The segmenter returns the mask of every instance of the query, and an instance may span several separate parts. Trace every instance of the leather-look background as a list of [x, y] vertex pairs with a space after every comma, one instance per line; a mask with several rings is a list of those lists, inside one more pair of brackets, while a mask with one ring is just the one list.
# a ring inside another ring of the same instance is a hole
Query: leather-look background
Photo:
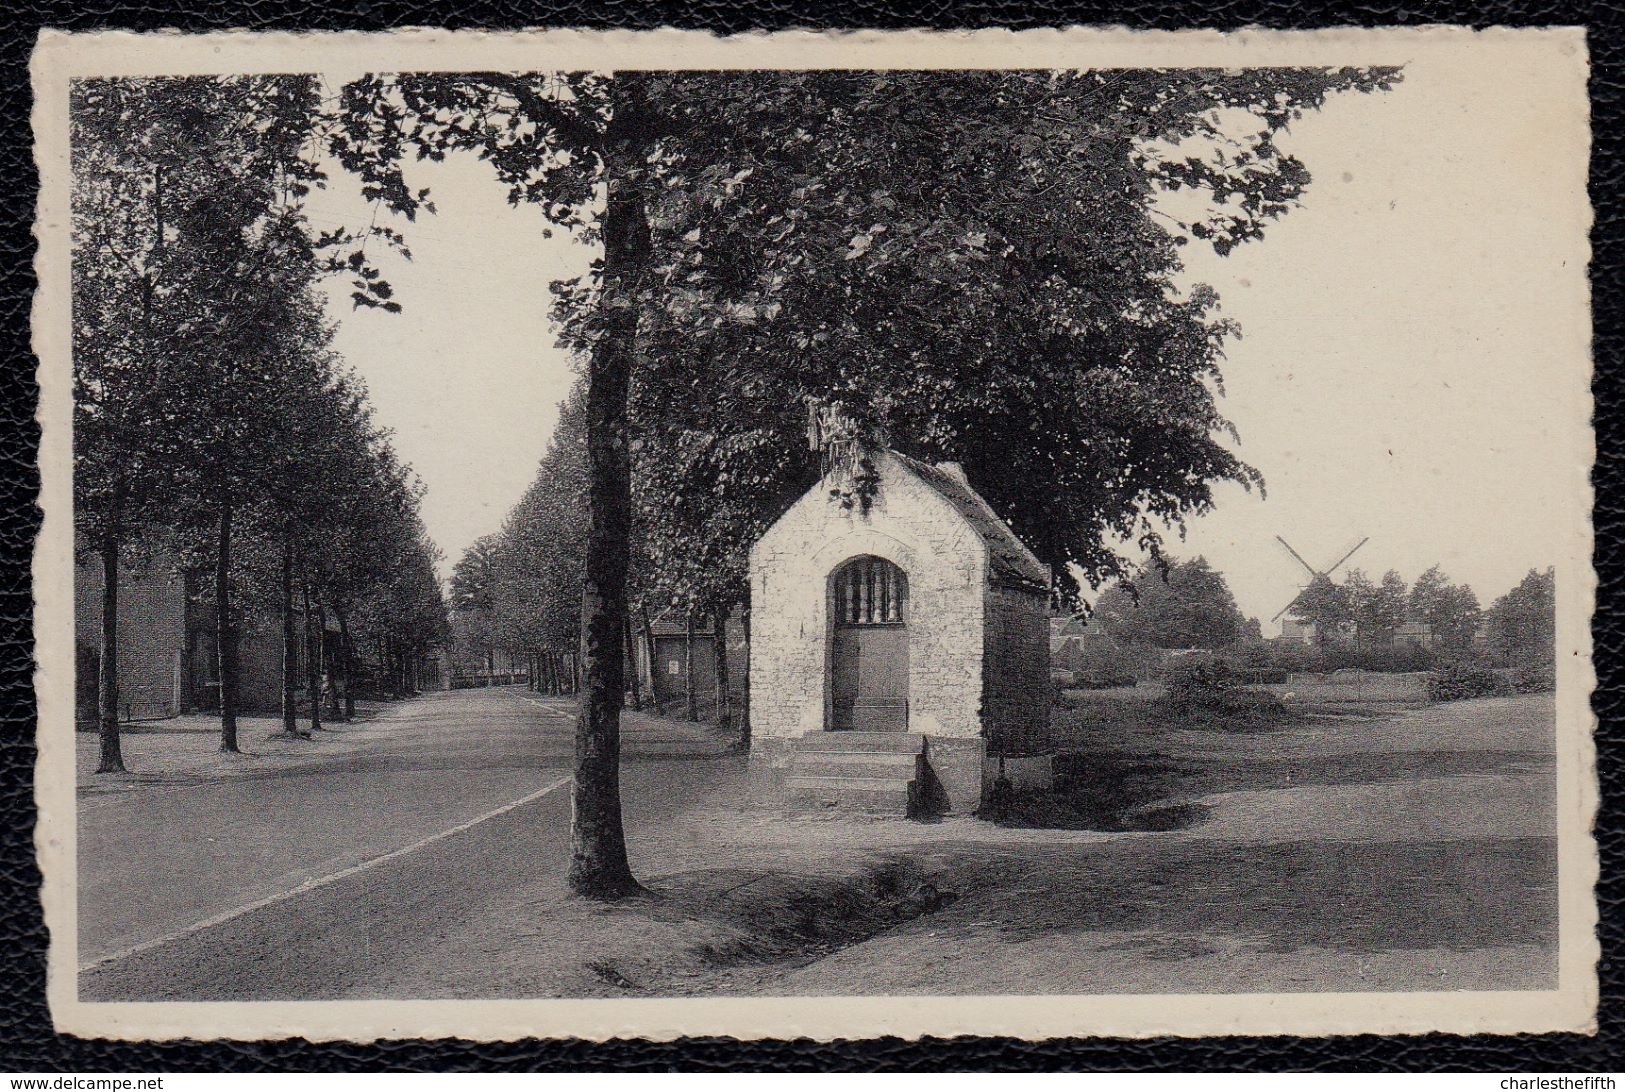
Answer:
[[[531, 4], [486, 0], [359, 0], [347, 5], [295, 0], [258, 0], [254, 3], [12, 0], [0, 15], [5, 139], [0, 149], [0, 276], [0, 469], [0, 606], [6, 653], [0, 667], [4, 735], [0, 753], [0, 876], [0, 1070], [14, 1073], [255, 1070], [893, 1070], [1500, 1070], [1592, 1072], [1625, 1068], [1620, 1032], [1620, 857], [1625, 845], [1619, 814], [1618, 652], [1625, 630], [1620, 616], [1620, 394], [1620, 67], [1622, 10], [1618, 5], [1385, 0], [1350, 7], [1316, 0], [1235, 0], [1206, 4], [1154, 0], [1117, 5], [1036, 0], [953, 4], [934, 0], [852, 0], [824, 5], [735, 3], [713, 0], [657, 5], [608, 0]], [[1034, 1044], [994, 1039], [809, 1043], [691, 1039], [672, 1044], [530, 1041], [507, 1044], [406, 1041], [363, 1046], [301, 1042], [132, 1044], [81, 1040], [53, 1034], [44, 1002], [45, 942], [32, 840], [34, 820], [30, 557], [38, 524], [34, 360], [29, 351], [35, 176], [31, 151], [28, 59], [37, 29], [377, 29], [417, 25], [510, 28], [539, 25], [642, 27], [676, 25], [724, 32], [792, 27], [1032, 27], [1082, 23], [1156, 27], [1309, 27], [1445, 23], [1590, 26], [1595, 141], [1592, 166], [1598, 446], [1596, 528], [1600, 592], [1595, 631], [1599, 676], [1601, 812], [1602, 1010], [1598, 1036], [1153, 1040], [1068, 1040]]]

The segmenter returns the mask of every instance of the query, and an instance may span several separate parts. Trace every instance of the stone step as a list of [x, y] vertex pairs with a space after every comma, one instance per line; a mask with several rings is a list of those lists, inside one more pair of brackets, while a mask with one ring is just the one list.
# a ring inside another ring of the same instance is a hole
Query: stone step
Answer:
[[867, 752], [920, 754], [924, 751], [924, 735], [917, 733], [893, 732], [822, 731], [805, 734], [792, 742], [795, 752], [823, 752], [844, 753]]
[[909, 813], [912, 799], [912, 781], [899, 778], [808, 776], [793, 774], [785, 779], [786, 791], [791, 800], [805, 804], [818, 804], [841, 808], [885, 813], [905, 816]]
[[855, 778], [870, 778], [914, 780], [919, 772], [920, 755], [915, 753], [861, 751], [847, 752], [815, 751], [799, 751], [791, 755], [789, 771], [792, 775]]

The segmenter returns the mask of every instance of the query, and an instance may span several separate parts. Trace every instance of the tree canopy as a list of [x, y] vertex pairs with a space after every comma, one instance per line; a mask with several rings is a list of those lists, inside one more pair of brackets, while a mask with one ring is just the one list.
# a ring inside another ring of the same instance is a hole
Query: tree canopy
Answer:
[[[1308, 171], [1275, 143], [1287, 123], [1338, 90], [1387, 87], [1391, 71], [1144, 71], [1093, 73], [690, 73], [659, 78], [651, 94], [673, 118], [646, 167], [654, 282], [639, 287], [640, 349], [632, 392], [634, 480], [653, 565], [701, 602], [741, 597], [747, 546], [817, 475], [804, 441], [807, 400], [839, 403], [876, 441], [929, 460], [952, 460], [1056, 573], [1061, 599], [1076, 594], [1075, 569], [1094, 582], [1129, 571], [1122, 543], [1158, 550], [1161, 530], [1209, 507], [1216, 481], [1261, 482], [1222, 441], [1229, 428], [1214, 402], [1224, 341], [1235, 332], [1210, 289], [1179, 290], [1180, 247], [1200, 239], [1222, 252], [1258, 236], [1307, 186]], [[595, 319], [590, 283], [563, 297], [559, 317], [590, 347]], [[1173, 190], [1197, 190], [1199, 213], [1174, 220], [1158, 199]]]
[[[349, 87], [345, 154], [384, 201], [412, 213], [422, 204], [397, 167], [405, 148], [435, 159], [464, 147], [488, 158], [516, 201], [534, 201], [557, 225], [596, 234], [608, 119], [630, 98], [650, 117], [646, 149], [609, 183], [639, 192], [650, 232], [646, 267], [622, 300], [600, 301], [601, 271], [561, 288], [558, 311], [569, 342], [589, 355], [619, 308], [639, 316], [630, 416], [639, 526], [653, 572], [679, 598], [699, 605], [740, 599], [747, 546], [817, 474], [804, 443], [805, 399], [840, 401], [877, 440], [928, 459], [953, 459], [1058, 576], [1061, 597], [1075, 594], [1074, 567], [1095, 582], [1131, 569], [1121, 543], [1157, 550], [1162, 530], [1210, 506], [1214, 482], [1262, 480], [1222, 442], [1229, 428], [1214, 402], [1224, 341], [1235, 333], [1210, 290], [1179, 291], [1180, 247], [1199, 241], [1223, 252], [1257, 237], [1305, 191], [1309, 171], [1277, 143], [1288, 124], [1339, 91], [1387, 89], [1398, 77], [1394, 69], [1145, 70], [1088, 72], [783, 72], [508, 75], [466, 74], [371, 77]], [[1199, 200], [1163, 201], [1173, 191]]]
[[1495, 651], [1511, 663], [1551, 661], [1555, 656], [1555, 570], [1549, 567], [1544, 570], [1530, 570], [1520, 583], [1494, 602], [1484, 616], [1484, 624]]
[[563, 652], [572, 648], [579, 635], [585, 543], [585, 443], [582, 392], [579, 386], [561, 406], [559, 420], [532, 483], [506, 519], [493, 559], [497, 628], [508, 648]]
[[1461, 651], [1470, 646], [1478, 630], [1481, 612], [1477, 596], [1469, 586], [1453, 584], [1440, 566], [1434, 565], [1417, 578], [1408, 595], [1408, 614], [1413, 621], [1428, 624], [1437, 644], [1446, 650]]
[[1235, 643], [1243, 637], [1245, 621], [1222, 574], [1212, 569], [1203, 556], [1188, 560], [1166, 559], [1167, 568], [1149, 564], [1130, 581], [1117, 581], [1104, 590], [1094, 606], [1094, 616], [1115, 641], [1170, 649], [1221, 648]]
[[1350, 570], [1345, 580], [1349, 603], [1349, 617], [1354, 626], [1357, 642], [1364, 644], [1386, 644], [1394, 641], [1398, 629], [1406, 622], [1408, 589], [1403, 577], [1395, 570], [1387, 571], [1379, 583], [1374, 583], [1361, 569]]

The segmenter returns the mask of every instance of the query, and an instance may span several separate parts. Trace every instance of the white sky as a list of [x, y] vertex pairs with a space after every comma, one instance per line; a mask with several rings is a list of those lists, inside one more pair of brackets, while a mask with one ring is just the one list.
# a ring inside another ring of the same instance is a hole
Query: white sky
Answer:
[[[1191, 278], [1213, 284], [1246, 336], [1230, 346], [1222, 408], [1242, 433], [1241, 455], [1266, 475], [1268, 499], [1227, 486], [1175, 554], [1203, 554], [1226, 575], [1244, 612], [1267, 620], [1295, 594], [1302, 572], [1272, 539], [1282, 533], [1316, 567], [1329, 564], [1365, 535], [1372, 539], [1351, 562], [1375, 574], [1394, 567], [1410, 580], [1434, 562], [1475, 588], [1485, 606], [1533, 568], [1554, 563], [1575, 518], [1567, 492], [1554, 486], [1554, 467], [1573, 452], [1574, 425], [1586, 402], [1585, 355], [1573, 319], [1578, 280], [1561, 262], [1573, 249], [1573, 220], [1553, 224], [1550, 210], [1583, 189], [1583, 163], [1558, 163], [1538, 153], [1562, 96], [1538, 92], [1543, 70], [1435, 56], [1409, 66], [1404, 82], [1389, 94], [1339, 96], [1297, 125], [1283, 144], [1305, 161], [1314, 177], [1303, 204], [1224, 260], [1195, 245], [1185, 248]], [[408, 182], [432, 187], [439, 213], [402, 228], [416, 260], [380, 259], [405, 313], [352, 312], [345, 286], [333, 285], [340, 349], [368, 380], [379, 418], [395, 430], [398, 450], [428, 484], [423, 517], [450, 564], [475, 537], [495, 530], [529, 482], [574, 374], [548, 326], [548, 281], [579, 271], [590, 256], [561, 235], [545, 241], [536, 211], [511, 208], [485, 164], [469, 159], [411, 170]], [[351, 181], [339, 176], [315, 213], [323, 221], [367, 222]]]
[[[367, 248], [390, 282], [402, 313], [351, 309], [348, 282], [331, 282], [329, 315], [340, 324], [336, 347], [367, 381], [379, 421], [394, 431], [398, 454], [415, 469], [427, 487], [421, 510], [429, 533], [444, 554], [443, 575], [476, 538], [496, 530], [532, 479], [574, 377], [572, 360], [556, 347], [549, 318], [551, 281], [585, 270], [593, 255], [563, 232], [544, 239], [545, 220], [533, 206], [510, 206], [490, 167], [470, 155], [411, 167], [407, 177], [414, 188], [429, 186], [437, 211], [413, 222], [380, 214], [405, 235], [412, 257], [409, 262], [376, 243]], [[312, 211], [320, 226], [367, 225], [372, 211], [356, 194], [356, 184], [335, 165], [329, 190], [318, 195]]]

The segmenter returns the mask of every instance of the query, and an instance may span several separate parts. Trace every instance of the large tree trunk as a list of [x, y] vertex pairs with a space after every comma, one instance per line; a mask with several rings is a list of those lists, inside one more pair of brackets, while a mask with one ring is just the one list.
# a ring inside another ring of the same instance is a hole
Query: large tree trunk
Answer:
[[629, 78], [623, 74], [615, 115], [607, 128], [605, 166], [610, 189], [604, 222], [604, 331], [588, 362], [587, 421], [588, 517], [580, 647], [586, 692], [578, 702], [571, 859], [568, 884], [575, 893], [596, 898], [618, 898], [641, 890], [628, 864], [621, 811], [619, 775], [620, 744], [619, 721], [624, 689], [623, 639], [629, 548], [631, 498], [626, 416], [637, 329], [636, 282], [649, 257], [649, 230], [640, 195], [633, 186], [634, 171], [641, 167], [651, 138], [648, 117], [626, 92]]
[[697, 703], [695, 642], [696, 628], [694, 614], [691, 609], [685, 613], [684, 653], [685, 661], [684, 667], [685, 681], [684, 691], [685, 705], [685, 718], [690, 721], [699, 720]]
[[117, 648], [118, 628], [117, 619], [119, 596], [119, 540], [115, 522], [110, 516], [100, 549], [103, 576], [101, 630], [101, 653], [98, 665], [98, 717], [100, 752], [97, 773], [124, 772], [126, 768], [122, 758], [119, 707], [119, 681]]
[[322, 730], [322, 700], [320, 676], [320, 634], [315, 629], [315, 621], [309, 582], [301, 581], [305, 637], [306, 669], [305, 674], [306, 688], [309, 705], [310, 727], [312, 732]]
[[293, 611], [293, 549], [290, 541], [285, 540], [282, 548], [280, 602], [282, 637], [281, 711], [284, 734], [298, 735], [296, 689], [298, 650]]
[[713, 616], [714, 639], [713, 643], [716, 702], [716, 723], [719, 729], [726, 731], [731, 728], [731, 709], [729, 687], [730, 682], [727, 655], [726, 627], [727, 611], [718, 609]]
[[238, 635], [232, 616], [230, 589], [230, 556], [232, 521], [232, 511], [229, 503], [222, 503], [218, 520], [215, 581], [216, 621], [221, 727], [221, 752], [239, 753], [237, 733]]
[[750, 716], [751, 673], [751, 610], [748, 600], [741, 610], [741, 622], [744, 651], [743, 666], [745, 674], [739, 706], [739, 746], [742, 751], [749, 752], [752, 742]]

